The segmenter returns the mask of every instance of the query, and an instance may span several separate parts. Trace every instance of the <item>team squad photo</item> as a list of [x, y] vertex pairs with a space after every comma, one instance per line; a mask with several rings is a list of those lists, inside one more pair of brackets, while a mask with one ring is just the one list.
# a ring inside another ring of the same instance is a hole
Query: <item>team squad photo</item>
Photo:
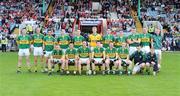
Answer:
[[[160, 29], [156, 28], [154, 34], [150, 34], [146, 28], [143, 29], [143, 33], [138, 33], [135, 28], [130, 29], [132, 34], [128, 36], [124, 36], [121, 30], [116, 37], [110, 34], [111, 30], [112, 29], [108, 29], [105, 35], [97, 34], [97, 27], [92, 27], [92, 34], [89, 34], [88, 38], [84, 38], [81, 34], [81, 30], [77, 30], [74, 37], [72, 38], [68, 35], [64, 29], [61, 30], [61, 35], [55, 38], [52, 34], [52, 30], [48, 30], [46, 37], [41, 33], [41, 29], [37, 27], [35, 33], [31, 35], [26, 34], [28, 30], [22, 29], [20, 34], [17, 38], [17, 42], [19, 50], [18, 54], [18, 58], [17, 73], [22, 73], [21, 69], [22, 61], [23, 57], [25, 57], [28, 71], [31, 72], [41, 72], [48, 73], [48, 75], [52, 75], [53, 72], [56, 71], [61, 74], [66, 74], [66, 75], [70, 74], [69, 66], [74, 66], [73, 71], [73, 75], [81, 75], [82, 73], [83, 66], [85, 66], [86, 75], [95, 75], [97, 70], [101, 70], [102, 75], [111, 74], [116, 74], [121, 75], [125, 74], [130, 75], [134, 75], [138, 73], [151, 75], [151, 73], [155, 76], [160, 71], [161, 65], [161, 58], [162, 38]], [[31, 52], [34, 57], [34, 62], [31, 62], [29, 59]], [[37, 64], [40, 64], [41, 68], [39, 69], [37, 68]], [[57, 64], [58, 70], [54, 70]], [[36, 62], [39, 60], [41, 62]], [[98, 66], [98, 69], [95, 67]]]
[[0, 96], [180, 96], [180, 22], [180, 0], [0, 0]]

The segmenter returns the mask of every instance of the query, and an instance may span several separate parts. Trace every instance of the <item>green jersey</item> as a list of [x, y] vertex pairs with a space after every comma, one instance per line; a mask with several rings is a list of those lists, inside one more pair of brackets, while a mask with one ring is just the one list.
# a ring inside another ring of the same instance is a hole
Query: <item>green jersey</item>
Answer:
[[[136, 33], [132, 34], [127, 37], [127, 39], [132, 40], [137, 40], [141, 37], [139, 37], [140, 35]], [[138, 43], [133, 43], [128, 45], [131, 47], [136, 47], [140, 44]]]
[[95, 47], [93, 50], [94, 54], [94, 58], [103, 58], [103, 55], [104, 49], [100, 47], [99, 49], [99, 47]]
[[42, 47], [43, 45], [43, 41], [44, 35], [42, 34], [34, 34], [32, 37], [34, 47]]
[[91, 53], [91, 52], [90, 48], [86, 47], [80, 47], [78, 50], [79, 57], [82, 58], [89, 58], [89, 57]]
[[48, 36], [48, 35], [44, 37], [44, 38], [45, 51], [52, 51], [54, 49], [54, 45], [55, 39], [53, 36]]
[[140, 34], [141, 41], [141, 45], [144, 46], [150, 46], [151, 40], [151, 34], [147, 33], [145, 34]]
[[17, 43], [20, 45], [18, 45], [19, 49], [26, 49], [30, 48], [30, 45], [31, 39], [29, 35], [24, 35], [26, 36], [19, 35], [17, 39]]
[[155, 49], [161, 49], [162, 47], [162, 36], [158, 35], [153, 35], [153, 45]]
[[80, 48], [78, 47], [82, 46], [82, 42], [86, 39], [82, 36], [76, 36], [73, 38], [74, 46], [76, 48]]
[[118, 48], [117, 52], [118, 54], [121, 59], [127, 59], [127, 57], [129, 54], [129, 49], [126, 47], [120, 47], [122, 48]]
[[124, 36], [120, 37], [120, 36], [116, 38], [115, 43], [115, 47], [118, 48], [122, 47], [122, 43], [126, 43], [126, 37]]
[[110, 49], [109, 46], [105, 51], [106, 56], [107, 56], [111, 59], [117, 58], [116, 57], [116, 48], [114, 48]]
[[61, 59], [64, 54], [62, 50], [53, 50], [52, 53], [53, 58], [60, 59]]
[[66, 55], [67, 55], [69, 59], [75, 59], [75, 57], [77, 53], [76, 49], [73, 48], [73, 49], [68, 48], [66, 51]]
[[60, 36], [57, 38], [57, 42], [60, 46], [62, 49], [67, 49], [69, 45], [70, 40], [71, 42], [71, 37], [70, 39], [69, 35], [63, 35], [65, 36]]
[[103, 47], [105, 48], [109, 47], [109, 43], [112, 42], [114, 42], [115, 39], [113, 35], [109, 34], [103, 37]]

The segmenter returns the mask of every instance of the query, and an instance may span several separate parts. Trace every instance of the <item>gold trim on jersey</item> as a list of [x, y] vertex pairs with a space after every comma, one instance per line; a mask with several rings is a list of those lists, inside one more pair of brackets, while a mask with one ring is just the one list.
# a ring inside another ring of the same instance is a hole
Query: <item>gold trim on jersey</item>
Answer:
[[141, 42], [150, 42], [150, 39], [148, 38], [141, 38]]
[[30, 44], [30, 41], [26, 40], [21, 40], [20, 39], [19, 44]]
[[36, 39], [35, 38], [34, 43], [43, 43], [43, 40], [41, 39]]
[[64, 45], [70, 43], [67, 41], [59, 41], [59, 44], [63, 44]]
[[117, 42], [116, 45], [121, 46], [123, 42]]
[[62, 55], [53, 55], [53, 58], [60, 59], [62, 58]]
[[73, 54], [68, 54], [68, 58], [73, 59], [75, 58], [75, 55]]
[[113, 41], [111, 40], [104, 40], [104, 44], [108, 44]]
[[110, 57], [116, 57], [116, 53], [108, 53], [106, 54]]
[[80, 57], [89, 57], [89, 53], [80, 53], [80, 55], [79, 53]]
[[75, 44], [73, 45], [82, 45], [82, 41], [77, 41], [73, 43]]
[[122, 58], [127, 58], [128, 54], [119, 54], [119, 57]]
[[45, 45], [53, 45], [55, 43], [52, 41], [45, 41]]
[[94, 53], [94, 56], [97, 57], [103, 57], [103, 53]]

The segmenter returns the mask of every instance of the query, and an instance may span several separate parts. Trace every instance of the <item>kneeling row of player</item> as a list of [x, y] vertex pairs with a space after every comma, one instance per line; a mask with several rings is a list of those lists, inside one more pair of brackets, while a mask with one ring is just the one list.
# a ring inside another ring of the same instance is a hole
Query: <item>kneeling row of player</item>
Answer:
[[[139, 46], [137, 47], [137, 51], [135, 51], [130, 57], [129, 54], [128, 47], [127, 49], [125, 42], [122, 46], [122, 48], [117, 49], [113, 47], [113, 43], [110, 43], [108, 48], [106, 49], [102, 48], [100, 43], [98, 42], [97, 41], [97, 46], [91, 49], [87, 47], [87, 45], [85, 41], [83, 42], [83, 46], [76, 50], [73, 46], [72, 42], [71, 44], [70, 44], [68, 49], [64, 52], [60, 48], [58, 45], [56, 45], [49, 60], [48, 61], [48, 67], [49, 71], [48, 74], [51, 75], [52, 73], [53, 68], [55, 64], [61, 64], [61, 73], [64, 73], [69, 74], [69, 65], [74, 63], [75, 69], [73, 73], [76, 74], [77, 72], [78, 71], [81, 76], [82, 65], [85, 64], [86, 64], [86, 71], [87, 75], [96, 74], [96, 70], [95, 66], [102, 66], [102, 74], [110, 74], [111, 71], [114, 75], [115, 74], [117, 73], [121, 75], [122, 74], [126, 71], [128, 75], [132, 74], [136, 74], [138, 72], [142, 72], [144, 71], [150, 74], [150, 68], [153, 68], [153, 74], [156, 75], [157, 70], [158, 72], [157, 63], [157, 58], [154, 52], [154, 49], [151, 49], [151, 52], [147, 54], [145, 54], [141, 51], [141, 47]], [[132, 59], [134, 62], [134, 68], [133, 66]], [[113, 68], [111, 67], [114, 66]]]

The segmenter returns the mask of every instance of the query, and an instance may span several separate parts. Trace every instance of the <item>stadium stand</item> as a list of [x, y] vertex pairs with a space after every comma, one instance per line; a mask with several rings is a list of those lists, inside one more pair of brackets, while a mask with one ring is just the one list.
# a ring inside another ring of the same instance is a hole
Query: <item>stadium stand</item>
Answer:
[[[180, 4], [179, 0], [155, 0], [157, 1], [151, 0], [143, 0], [143, 5], [141, 11], [141, 21], [159, 21], [162, 25], [164, 29], [164, 48], [168, 50], [173, 50], [178, 49], [179, 45], [179, 35], [178, 35], [180, 31], [180, 8], [179, 4]], [[174, 47], [175, 46], [177, 47]]]
[[[45, 11], [46, 9], [45, 17], [42, 11], [42, 0], [11, 0], [6, 1], [0, 2], [0, 33], [1, 33], [0, 37], [5, 36], [9, 38], [18, 36], [19, 31], [22, 27], [26, 27], [29, 32], [34, 31], [37, 26], [41, 27], [44, 34], [46, 34], [48, 29], [52, 29], [57, 37], [60, 33], [60, 29], [64, 29], [73, 36], [73, 32], [78, 29], [80, 29], [84, 32], [89, 30], [88, 28], [81, 26], [81, 20], [88, 21], [96, 20], [102, 22], [98, 26], [99, 33], [105, 33], [107, 29], [112, 28], [112, 34], [116, 35], [122, 29], [125, 33], [130, 31], [132, 27], [133, 29], [135, 26], [138, 32], [142, 32], [142, 24], [139, 22], [148, 21], [159, 21], [162, 25], [164, 29], [164, 40], [163, 38], [164, 49], [168, 50], [178, 50], [180, 47], [179, 38], [180, 26], [179, 21], [180, 23], [180, 7], [179, 0], [143, 0], [142, 3], [141, 14], [141, 18], [137, 18], [137, 4], [136, 0], [131, 0], [129, 3], [129, 0], [45, 0]], [[30, 24], [25, 21], [34, 21], [37, 23]], [[175, 48], [172, 46], [176, 46]]]
[[[29, 21], [37, 21], [37, 23], [39, 23], [43, 22], [42, 19], [43, 18], [42, 13], [42, 4], [41, 0], [7, 0], [9, 1], [4, 1], [0, 3], [0, 33], [1, 37], [6, 36], [9, 40], [9, 43], [11, 43], [12, 38], [14, 38], [13, 41], [19, 33], [19, 26], [22, 22]], [[50, 0], [45, 0], [45, 9], [47, 9], [48, 5], [50, 2]], [[30, 28], [33, 26], [29, 25], [29, 29]], [[15, 44], [11, 44], [9, 45], [14, 45]], [[9, 46], [10, 48], [8, 49], [11, 49], [11, 47]]]

